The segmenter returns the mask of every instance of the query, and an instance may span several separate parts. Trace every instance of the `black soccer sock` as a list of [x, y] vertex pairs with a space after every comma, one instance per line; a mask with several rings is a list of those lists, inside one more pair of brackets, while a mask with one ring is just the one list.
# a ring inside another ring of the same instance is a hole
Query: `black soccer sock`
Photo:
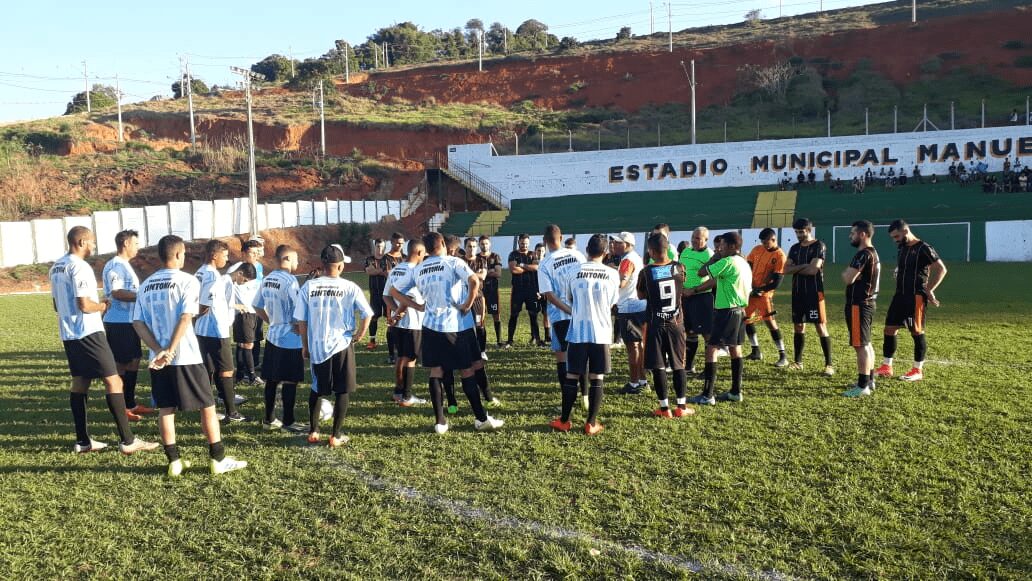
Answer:
[[282, 413], [284, 426], [290, 426], [296, 422], [295, 413], [295, 409], [297, 389], [297, 384], [285, 382], [282, 385], [281, 392], [283, 409]]
[[531, 337], [531, 340], [536, 343], [536, 342], [540, 341], [540, 332], [538, 323], [537, 316], [532, 314], [530, 317]]
[[468, 399], [475, 417], [478, 421], [485, 421], [487, 418], [487, 414], [482, 402], [476, 378], [472, 376], [460, 378], [463, 391]]
[[415, 367], [409, 366], [405, 366], [402, 370], [402, 395], [403, 399], [410, 399], [412, 396], [412, 388], [414, 383]]
[[501, 325], [500, 320], [494, 320], [494, 328], [496, 336], [496, 342], [501, 344]]
[[594, 425], [597, 421], [598, 413], [600, 409], [603, 397], [603, 379], [590, 379], [589, 402], [587, 419], [587, 423]]
[[508, 323], [508, 336], [507, 343], [512, 343], [514, 337], [518, 319], [518, 313], [514, 313], [510, 315]]
[[235, 382], [233, 376], [227, 377], [220, 376], [217, 378], [220, 396], [222, 397], [227, 415], [233, 415], [237, 412], [235, 400]]
[[174, 443], [169, 445], [164, 445], [164, 452], [170, 464], [180, 458], [179, 451], [177, 445]]
[[694, 362], [699, 346], [699, 339], [698, 335], [687, 337], [686, 358], [685, 364], [687, 368], [691, 369], [694, 368]]
[[870, 380], [870, 376], [862, 373], [858, 373], [857, 387], [862, 388], [867, 387]]
[[386, 333], [386, 341], [389, 355], [391, 358], [395, 357], [395, 328], [388, 326]]
[[476, 335], [479, 347], [481, 352], [486, 352], [487, 342], [487, 332], [485, 327], [476, 327]]
[[250, 349], [242, 348], [242, 355], [245, 371], [245, 377], [253, 379], [256, 375], [255, 370], [255, 361], [253, 355], [253, 351]]
[[674, 376], [673, 380], [676, 397], [679, 399], [686, 397], [687, 381], [687, 372], [683, 369], [674, 370]]
[[832, 365], [832, 346], [831, 339], [830, 335], [828, 336], [824, 336], [819, 338], [821, 347], [823, 352], [826, 367]]
[[494, 398], [493, 392], [491, 390], [485, 368], [481, 368], [474, 371], [474, 378], [481, 393], [483, 398], [486, 402], [491, 402]]
[[368, 336], [369, 340], [375, 342], [377, 334], [378, 328], [378, 322], [379, 316], [374, 315], [371, 319]]
[[125, 400], [125, 404], [127, 408], [131, 409], [137, 406], [136, 395], [136, 389], [138, 378], [138, 370], [128, 370], [122, 375], [123, 387], [123, 392]]
[[564, 422], [568, 422], [578, 394], [578, 379], [571, 379], [564, 376], [561, 386], [561, 413], [560, 420]]
[[451, 370], [445, 369], [443, 379], [441, 379], [443, 390], [449, 406], [457, 406], [457, 401], [454, 388], [454, 372]]
[[567, 380], [567, 367], [566, 362], [557, 362], [556, 364], [557, 378], [561, 389], [564, 384]]
[[716, 363], [707, 361], [705, 364], [703, 375], [704, 384], [703, 391], [703, 395], [707, 397], [713, 397], [715, 392], [716, 367]]
[[87, 393], [80, 393], [70, 392], [70, 404], [76, 436], [76, 443], [83, 445], [89, 445], [91, 440], [87, 428], [87, 413], [86, 409]]
[[873, 374], [864, 374], [863, 377], [864, 382], [863, 387], [869, 387], [873, 389], [875, 386], [874, 378]]
[[751, 324], [746, 324], [746, 333], [753, 349], [757, 349], [759, 346], [755, 325]]
[[309, 403], [310, 433], [315, 433], [319, 431], [320, 416], [319, 411], [319, 395], [314, 391], [310, 391], [308, 405]]
[[428, 387], [431, 401], [435, 415], [437, 424], [447, 424], [444, 413], [444, 404], [443, 383], [441, 378], [436, 378], [430, 377], [428, 383]]
[[225, 457], [225, 452], [224, 447], [221, 440], [220, 441], [209, 444], [209, 454], [210, 458], [220, 463]]
[[130, 427], [126, 412], [125, 400], [123, 393], [108, 393], [106, 397], [107, 406], [113, 417], [116, 423], [118, 433], [122, 443], [127, 445], [132, 443], [135, 437]]
[[261, 353], [261, 341], [257, 340], [253, 343], [253, 347], [250, 351], [252, 364], [256, 370], [260, 369]]
[[803, 354], [805, 346], [805, 333], [794, 332], [794, 362], [801, 364], [803, 360]]
[[237, 380], [242, 379], [245, 375], [245, 366], [243, 358], [243, 348], [237, 345], [234, 352], [235, 354], [234, 360], [235, 364], [235, 377]]
[[914, 363], [924, 362], [927, 352], [927, 344], [926, 335], [923, 333], [918, 335], [913, 335], [914, 347]]
[[772, 339], [776, 346], [776, 347], [780, 354], [784, 354], [785, 350], [784, 344], [782, 340], [782, 335], [780, 329], [773, 329], [770, 331]]
[[741, 394], [744, 363], [743, 359], [740, 357], [736, 358], [732, 357], [730, 360], [731, 367], [732, 383], [730, 393], [737, 395]]
[[579, 376], [580, 392], [582, 396], [587, 396], [589, 392], [589, 381], [588, 376], [586, 371]]
[[551, 326], [549, 325], [545, 325], [544, 328], [544, 336], [543, 340], [547, 342], [551, 342]]
[[668, 399], [668, 394], [667, 375], [666, 370], [657, 368], [652, 370], [653, 379], [656, 386], [654, 386], [658, 400], [662, 401]]
[[883, 348], [883, 357], [887, 359], [891, 359], [894, 357], [897, 347], [897, 335], [884, 335]]
[[339, 437], [342, 425], [347, 413], [350, 398], [350, 394], [346, 393], [337, 393], [333, 417], [332, 437]]
[[277, 382], [267, 380], [265, 384], [264, 391], [265, 417], [265, 423], [272, 423], [274, 416]]

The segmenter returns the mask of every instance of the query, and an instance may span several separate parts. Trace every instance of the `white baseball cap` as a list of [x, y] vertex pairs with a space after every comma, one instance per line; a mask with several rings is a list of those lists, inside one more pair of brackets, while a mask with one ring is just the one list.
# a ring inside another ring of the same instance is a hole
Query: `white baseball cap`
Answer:
[[635, 246], [635, 239], [633, 234], [627, 231], [623, 231], [618, 234], [615, 239], [626, 244], [630, 246]]

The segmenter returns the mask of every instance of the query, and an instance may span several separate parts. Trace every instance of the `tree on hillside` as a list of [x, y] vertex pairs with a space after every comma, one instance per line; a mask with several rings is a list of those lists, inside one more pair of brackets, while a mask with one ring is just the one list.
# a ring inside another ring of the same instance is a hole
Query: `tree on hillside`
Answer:
[[[89, 93], [90, 101], [90, 107], [93, 111], [112, 107], [117, 104], [117, 92], [115, 88], [107, 85], [98, 84], [94, 84]], [[86, 91], [82, 91], [74, 95], [66, 107], [65, 115], [87, 111]]]
[[627, 26], [623, 26], [625, 27], [621, 27], [616, 35], [616, 40], [618, 41], [632, 38], [632, 32], [631, 27]]
[[479, 35], [485, 31], [484, 24], [482, 20], [474, 18], [467, 21], [465, 25], [466, 37], [469, 45], [476, 46], [479, 40]]
[[562, 38], [559, 43], [558, 47], [560, 51], [568, 51], [574, 49], [580, 45], [579, 41], [573, 37], [568, 36]]
[[494, 22], [485, 35], [485, 44], [489, 52], [497, 54], [505, 54], [509, 38], [513, 36], [512, 32], [499, 22]]
[[436, 57], [437, 42], [433, 35], [423, 31], [412, 22], [403, 22], [393, 26], [381, 29], [369, 37], [370, 41], [380, 45], [387, 44], [389, 52], [391, 64], [407, 64], [427, 62]]
[[757, 65], [745, 65], [738, 68], [739, 81], [746, 88], [757, 89], [763, 92], [775, 102], [781, 103], [785, 101], [787, 90], [792, 79], [799, 71], [787, 61], [786, 62], [776, 63], [765, 67]]
[[513, 48], [520, 50], [534, 49], [539, 50], [543, 50], [558, 43], [558, 38], [553, 35], [548, 34], [548, 26], [541, 22], [535, 19], [529, 19], [520, 24], [515, 33], [514, 37]]
[[461, 29], [455, 28], [449, 31], [435, 30], [432, 34], [437, 38], [437, 56], [442, 58], [455, 59], [467, 57], [471, 52], [471, 48], [467, 43]]
[[[209, 91], [208, 86], [201, 80], [197, 78], [191, 78], [190, 87], [191, 90], [194, 95], [206, 95]], [[181, 81], [177, 80], [171, 87], [173, 94], [173, 98], [178, 99], [185, 97]]]
[[744, 17], [745, 21], [754, 24], [758, 23], [762, 17], [762, 11], [759, 9], [752, 9], [747, 12]]
[[284, 56], [277, 54], [273, 54], [268, 56], [260, 62], [253, 64], [250, 68], [253, 72], [264, 75], [269, 82], [279, 82], [289, 80], [292, 68], [290, 59]]

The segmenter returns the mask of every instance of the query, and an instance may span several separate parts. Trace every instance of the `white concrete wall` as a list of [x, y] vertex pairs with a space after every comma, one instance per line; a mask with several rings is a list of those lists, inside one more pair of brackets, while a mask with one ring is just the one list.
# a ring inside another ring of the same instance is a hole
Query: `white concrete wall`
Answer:
[[1016, 221], [986, 222], [986, 260], [992, 262], [996, 261], [1011, 262], [1027, 262], [1032, 261], [1032, 220]]

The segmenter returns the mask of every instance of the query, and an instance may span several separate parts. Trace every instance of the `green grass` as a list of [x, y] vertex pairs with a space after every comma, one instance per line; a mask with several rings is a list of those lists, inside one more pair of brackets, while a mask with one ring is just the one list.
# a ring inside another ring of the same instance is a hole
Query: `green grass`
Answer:
[[[1028, 388], [1031, 305], [1025, 292], [1032, 265], [954, 264], [938, 295], [945, 305], [930, 313], [928, 379], [917, 385], [883, 379], [874, 397], [851, 401], [838, 396], [855, 368], [841, 319], [840, 267], [829, 267], [829, 304], [838, 378], [818, 378], [819, 348], [811, 330], [804, 373], [786, 374], [772, 367], [770, 336], [760, 331], [768, 360], [746, 365], [745, 402], [708, 408], [681, 422], [649, 418], [653, 398], [613, 394], [626, 378], [620, 350], [601, 413], [608, 430], [598, 438], [552, 433], [546, 426], [559, 400], [549, 353], [528, 347], [491, 352], [488, 369], [505, 407], [495, 414], [508, 422], [499, 434], [474, 434], [466, 404], [444, 438], [431, 434], [432, 414], [428, 408], [404, 410], [386, 402], [392, 379], [382, 351], [358, 353], [360, 388], [346, 423], [352, 444], [338, 451], [310, 448], [297, 437], [262, 432], [253, 422], [224, 429], [229, 452], [252, 462], [248, 470], [216, 478], [195, 467], [177, 482], [164, 479], [165, 458], [159, 453], [126, 458], [112, 452], [75, 457], [66, 394], [66, 368], [47, 296], [0, 297], [0, 568], [33, 578], [189, 578], [371, 578], [540, 578], [689, 577], [678, 565], [649, 562], [620, 547], [633, 546], [703, 564], [702, 578], [747, 576], [753, 570], [810, 578], [878, 577], [1027, 578], [1032, 563], [1029, 539], [1030, 405]], [[203, 464], [206, 454], [194, 413], [178, 421], [183, 456]], [[90, 407], [93, 436], [111, 443], [115, 431], [96, 387]], [[495, 516], [583, 533], [569, 541], [509, 519], [507, 526], [470, 517], [470, 506]], [[244, 412], [258, 415], [260, 394], [248, 387]], [[910, 361], [912, 342], [902, 337], [897, 370]], [[141, 436], [157, 437], [153, 419], [137, 426]], [[724, 361], [717, 386], [729, 385]], [[888, 296], [878, 306], [877, 322], [885, 314]], [[399, 494], [399, 486], [413, 487], [419, 495]], [[787, 317], [788, 296], [776, 299]], [[422, 371], [416, 382], [425, 396]]]

